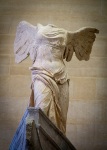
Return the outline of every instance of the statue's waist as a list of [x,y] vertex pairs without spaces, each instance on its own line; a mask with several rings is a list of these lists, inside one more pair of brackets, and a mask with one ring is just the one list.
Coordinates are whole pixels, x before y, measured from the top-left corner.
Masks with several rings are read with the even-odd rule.
[[35,70],[33,67],[32,74],[32,78],[34,78],[38,75],[44,75],[52,79],[57,83],[63,84],[64,83],[67,81],[67,73],[63,71],[62,73],[61,70],[58,74],[58,72],[53,74],[48,71],[40,69],[35,68]]

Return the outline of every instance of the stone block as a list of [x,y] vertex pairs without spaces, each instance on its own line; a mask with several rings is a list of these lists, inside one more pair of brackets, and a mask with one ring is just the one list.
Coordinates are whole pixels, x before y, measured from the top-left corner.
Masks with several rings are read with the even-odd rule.
[[100,1],[102,2],[101,9],[102,7],[101,11],[101,13],[103,16],[107,16],[107,1],[105,0]]
[[[10,23],[12,22],[12,18],[14,17],[7,15],[5,16],[0,14],[0,22],[3,23],[7,23],[5,24]],[[1,0],[0,3],[1,5]]]
[[[11,4],[10,2],[7,6],[7,4],[5,4],[5,8],[3,10],[2,6],[0,11],[2,15],[9,15],[13,13],[20,15],[24,15],[28,14],[31,15],[39,11],[39,12],[43,12],[45,13],[47,11],[51,13],[51,11],[56,11],[60,12],[61,11],[65,12],[68,11],[73,13],[73,14],[77,13],[82,14],[86,13],[84,14],[99,14],[100,4],[100,3],[93,2],[93,5],[91,1],[90,5],[89,2],[82,1],[81,3],[77,1],[74,4],[74,1],[69,3],[72,3],[70,4],[66,2],[59,1],[56,3],[50,2],[49,0],[47,1],[41,1],[43,2],[35,1],[35,2],[33,1],[29,6],[29,4],[26,0],[26,5],[25,2],[21,3],[19,2],[15,3],[13,2],[12,4],[14,7],[13,6],[11,10]],[[17,9],[17,5],[19,6]],[[83,8],[85,9],[80,9]],[[84,7],[81,7],[82,6]]]
[[3,150],[8,150],[9,146],[9,145],[14,134],[14,130],[11,129],[11,130],[6,129],[6,130],[1,131],[0,134],[0,140],[1,138],[0,143],[0,149]]
[[68,76],[71,77],[107,77],[107,69],[105,68],[69,68],[67,69],[68,73]]
[[67,122],[67,123],[80,124],[100,123],[105,123],[107,119],[106,118],[106,110],[107,104],[105,104],[105,101],[86,101],[88,102],[80,101],[73,101],[69,103],[68,117]]
[[0,65],[9,65],[10,63],[10,56],[8,55],[0,55]]
[[104,110],[105,116],[104,114],[105,119],[104,119],[106,123],[107,121],[107,102],[105,100],[105,106]]
[[0,34],[8,34],[9,33],[10,25],[9,23],[2,23],[1,21],[0,26]]
[[25,98],[22,97],[18,98],[11,98],[13,97],[9,98],[10,97],[3,99],[4,98],[0,98],[0,119],[3,123],[4,121],[4,127],[6,126],[5,124],[7,121],[8,127],[9,128],[11,128],[10,125],[11,124],[10,121],[13,122],[15,122],[16,124],[15,124],[13,123],[13,128],[17,126],[15,125],[17,124],[18,126],[18,124],[24,113],[24,112],[26,109],[28,102],[29,101],[27,97]]
[[30,77],[31,73],[31,72],[28,67],[22,66],[11,66],[10,69],[10,75],[29,75]]
[[9,75],[10,73],[9,66],[0,66],[0,75]]
[[0,44],[4,44],[4,42],[7,46],[8,45],[13,43],[14,36],[10,35],[6,35],[2,34],[1,36],[0,34]]
[[76,124],[74,125],[79,124],[83,124],[87,123],[87,124],[91,122],[94,122],[94,117],[93,118],[92,115],[93,117],[94,115],[93,109],[90,109],[89,112],[91,112],[91,121],[90,119],[90,115],[87,110],[88,108],[88,102],[80,101],[73,101],[69,103],[69,107],[67,119],[67,123],[70,124]]
[[91,57],[106,57],[107,55],[107,49],[106,51],[107,47],[107,41],[106,43],[107,39],[106,37],[98,37],[97,39],[96,37],[95,43],[94,43],[91,55]]
[[66,133],[67,138],[71,141],[73,145],[76,145],[77,143],[77,129],[75,124],[71,123],[72,124],[67,124],[67,128]]
[[9,55],[10,53],[10,49],[8,48],[0,48],[0,55],[4,54]]
[[95,143],[94,145],[95,147],[99,147],[103,149],[104,149],[105,146],[107,149],[107,139],[106,141],[107,137],[107,127],[106,129],[107,123],[104,124],[103,122],[103,124],[99,123],[100,124],[95,124],[95,135],[94,139]]
[[31,78],[28,76],[23,76],[25,75],[21,76],[15,75],[17,76],[11,76],[10,78],[9,87],[10,85],[9,90],[11,98],[12,97],[23,97],[30,96],[31,89],[30,88],[31,82]]
[[[5,118],[3,120],[2,119],[0,119],[0,128],[2,132],[4,130],[5,131],[6,129],[11,130],[11,129],[14,130],[14,133],[16,130],[20,120],[13,120],[9,118],[9,119],[5,119]],[[7,115],[7,112],[6,112],[6,115]],[[10,120],[9,119],[10,119]]]
[[72,99],[79,100],[94,100],[95,99],[96,85],[96,80],[93,78],[72,78],[73,86],[73,92]]
[[7,97],[9,96],[9,76],[0,76],[0,96]]
[[[36,149],[37,148],[37,149],[40,149],[40,145],[41,145],[41,147],[43,148],[43,147],[46,147],[44,149],[45,150],[49,148],[49,149],[56,150],[56,149],[61,149],[62,150],[62,149],[68,149],[68,150],[76,150],[73,145],[70,142],[64,134],[51,122],[51,120],[44,114],[41,109],[35,109],[33,107],[28,107],[28,114],[26,119],[26,129],[27,129],[27,134],[26,134],[26,138],[29,142],[32,142],[33,146],[36,147],[34,149]],[[38,135],[40,141],[39,142],[37,136]],[[40,145],[38,145],[39,143],[40,142]],[[48,147],[46,146],[48,144]],[[39,148],[37,148],[39,146]],[[31,134],[31,137],[30,134]],[[31,129],[33,129],[31,130]]]
[[95,117],[95,124],[101,123],[101,124],[105,123],[107,119],[106,116],[106,109],[107,105],[105,101],[106,100],[99,100],[101,101],[97,100],[94,104],[94,108],[92,109],[94,109]]
[[105,78],[100,78],[96,80],[96,98],[100,100],[106,100],[107,98],[107,79]]
[[72,61],[68,62],[70,63],[65,62],[68,68],[93,68],[91,69],[96,68],[105,68],[105,70],[107,65],[107,61],[106,57],[90,57],[90,60],[88,61],[80,61],[75,57],[75,53],[72,59]]
[[[79,149],[83,150],[81,149],[86,150],[86,149],[89,150],[88,146],[89,144],[90,146],[90,143],[92,147],[94,143],[94,131],[93,133],[94,129],[94,124],[83,125],[79,124],[75,127],[77,127],[77,149],[81,148]],[[87,144],[88,142],[88,145]]]
[[[1,150],[6,149],[10,148],[9,147],[9,143],[10,145],[11,139],[13,137],[6,135],[7,134],[7,131],[4,131],[3,135],[4,133],[6,136],[8,138],[4,140],[3,140],[1,136],[0,144],[0,148]],[[8,131],[11,132],[12,132],[12,130]]]
[[8,48],[13,47],[14,40],[15,36],[13,35],[6,35],[2,34],[1,36],[0,34],[0,49],[7,49]]
[[[8,45],[6,44],[7,45],[4,44],[0,45],[0,49],[4,49],[2,50],[6,49],[5,50],[9,51],[10,56],[12,54],[14,54],[14,45],[13,47],[14,42],[12,42],[12,43]],[[13,41],[14,41],[14,40],[13,39]],[[5,43],[5,42],[4,41],[4,43]],[[7,49],[8,49],[9,50],[7,50]],[[12,51],[12,52],[11,53],[11,51]]]

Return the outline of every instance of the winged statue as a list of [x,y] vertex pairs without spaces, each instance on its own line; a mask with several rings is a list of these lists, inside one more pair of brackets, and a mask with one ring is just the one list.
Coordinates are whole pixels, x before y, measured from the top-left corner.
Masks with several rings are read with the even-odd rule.
[[79,29],[79,30],[72,32],[62,28],[58,28],[56,25],[50,24],[49,24],[45,26],[41,24],[38,24],[35,26],[25,21],[21,21],[17,27],[16,35],[14,45],[14,51],[16,64],[21,62],[29,56],[30,56],[31,59],[33,64],[30,68],[32,75],[32,80],[31,89],[32,89],[30,101],[30,105],[36,108],[41,108],[43,111],[56,126],[64,133],[65,133],[66,129],[66,121],[68,108],[69,98],[69,88],[68,90],[69,85],[68,80],[65,63],[64,62],[64,58],[67,62],[71,61],[73,54],[75,54],[78,60],[85,60],[85,61],[89,60],[92,49],[92,47],[96,37],[96,34],[99,33],[99,30],[95,28],[89,27],[84,27]]

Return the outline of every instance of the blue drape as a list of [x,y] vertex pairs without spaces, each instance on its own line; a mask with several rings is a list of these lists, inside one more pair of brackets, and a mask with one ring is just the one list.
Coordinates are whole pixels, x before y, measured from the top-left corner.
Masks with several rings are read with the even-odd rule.
[[26,139],[26,118],[28,114],[28,111],[27,108],[22,118],[18,127],[14,136],[10,145],[9,150],[27,150]]

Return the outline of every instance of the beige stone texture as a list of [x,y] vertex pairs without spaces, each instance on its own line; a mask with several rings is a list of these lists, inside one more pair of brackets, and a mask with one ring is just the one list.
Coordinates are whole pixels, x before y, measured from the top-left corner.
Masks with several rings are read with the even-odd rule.
[[0,34],[5,34],[9,32],[10,24],[8,23],[1,22],[0,25]]
[[0,75],[9,75],[10,74],[10,70],[9,66],[5,65],[7,66],[2,65],[4,66],[0,66]]
[[13,75],[30,75],[30,69],[29,71],[28,67],[22,66],[24,67],[20,66],[11,66],[10,69],[10,74]]
[[0,96],[7,97],[9,96],[9,76],[5,76],[3,75],[1,76],[0,77]]
[[71,62],[69,63],[65,63],[67,64],[67,68],[85,68],[83,69],[88,68],[89,68],[93,69],[94,67],[94,69],[97,68],[101,69],[104,68],[106,69],[107,61],[106,57],[91,57],[89,61],[80,61],[74,56],[76,55],[74,55]]
[[91,68],[69,68],[67,69],[69,77],[71,76],[74,77],[107,77],[107,69],[105,68],[93,68],[89,67]]
[[105,0],[100,1],[102,2],[102,8],[101,6],[102,10],[102,15],[107,16],[107,8],[106,10],[107,6],[107,1]]
[[10,54],[10,49],[8,48],[0,48],[0,55],[7,54],[7,55]]
[[23,97],[28,96],[29,97],[30,96],[30,92],[31,82],[30,76],[26,76],[22,75],[24,76],[19,75],[21,76],[15,75],[13,76],[11,76],[9,82],[9,95],[12,97]]
[[107,100],[107,78],[100,78],[96,80],[96,98],[100,100]]
[[106,57],[107,55],[107,38],[105,37],[100,37],[96,39],[96,43],[94,43],[93,48],[94,49],[91,54],[91,56],[96,57]]
[[73,87],[72,91],[73,89],[72,96],[71,94],[72,99],[77,100],[86,100],[84,101],[89,100],[94,100],[95,98],[95,94],[96,90],[95,92],[96,84],[96,79],[92,78],[84,78],[86,77],[82,78],[78,77],[80,78],[71,78],[71,79],[73,83]]
[[[0,149],[3,150],[7,150],[9,146],[9,144],[11,141],[11,139],[14,135],[14,133],[16,130],[22,116],[23,115],[27,105],[28,101],[28,97],[23,97],[19,98],[15,97],[15,98],[10,97],[12,98],[6,97],[8,98],[4,97],[0,97]],[[20,107],[20,112],[19,110]]]
[[21,1],[15,0],[14,1],[8,0],[0,0],[0,150],[8,150],[9,145],[11,140],[28,103],[29,98],[30,94],[30,83],[31,81],[30,72],[28,68],[32,64],[30,58],[27,59],[20,64],[16,64],[14,58],[13,48],[14,40],[16,32],[16,27],[20,21],[25,20],[35,25],[39,22],[44,25],[51,23],[63,28],[74,31],[82,27],[87,26],[97,27],[100,31],[99,35],[98,35],[94,44],[90,59],[89,61],[79,61],[74,55],[71,62],[67,63],[66,62],[68,73],[70,80],[70,100],[68,113],[67,128],[67,135],[70,140],[78,150],[107,150],[107,84],[107,1],[105,0],[50,0],[26,0]]

